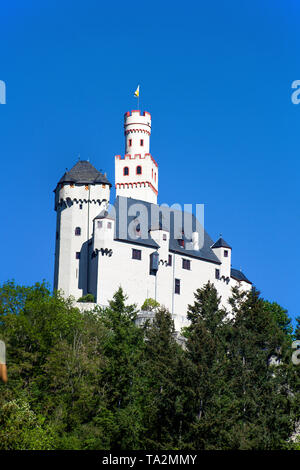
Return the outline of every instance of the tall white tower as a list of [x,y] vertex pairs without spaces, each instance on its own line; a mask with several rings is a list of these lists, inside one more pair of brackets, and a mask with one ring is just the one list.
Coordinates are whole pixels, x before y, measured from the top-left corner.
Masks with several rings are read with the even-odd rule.
[[142,114],[138,109],[125,113],[124,118],[125,148],[125,156],[115,155],[115,174],[116,196],[124,196],[146,201],[157,204],[158,184],[158,165],[150,153],[151,117],[150,113],[146,112]]
[[95,169],[88,161],[78,161],[74,167],[65,173],[58,183],[55,191],[55,209],[57,213],[55,259],[54,289],[62,290],[66,296],[72,295],[76,299],[90,292],[91,281],[89,277],[90,271],[90,262],[91,240],[93,229],[93,220],[109,203],[111,185],[104,174]]

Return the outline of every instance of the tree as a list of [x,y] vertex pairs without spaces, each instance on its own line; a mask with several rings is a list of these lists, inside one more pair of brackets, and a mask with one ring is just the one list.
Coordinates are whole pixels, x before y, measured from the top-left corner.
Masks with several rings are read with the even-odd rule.
[[135,321],[137,313],[135,305],[126,305],[127,298],[120,286],[109,303],[109,307],[101,310],[101,320],[107,331],[103,344],[103,350],[107,360],[104,368],[102,372],[102,380],[105,386],[107,395],[109,398],[109,409],[113,412],[117,425],[115,434],[112,438],[112,442],[113,448],[125,448],[129,445],[133,448],[139,447],[139,411],[135,405],[135,387],[140,375],[139,362],[143,345],[143,330],[135,325]]
[[191,400],[189,392],[193,379],[190,364],[186,358],[182,349],[176,341],[174,323],[169,312],[162,306],[156,312],[153,322],[147,325],[145,333],[145,344],[142,368],[142,374],[145,378],[143,385],[145,391],[139,390],[143,397],[142,406],[144,414],[144,448],[161,449],[179,449],[184,447],[184,438],[191,416],[190,404]]
[[209,282],[196,292],[194,305],[188,305],[188,319],[192,322],[186,330],[187,341],[186,345],[188,357],[194,366],[193,388],[194,394],[194,420],[189,439],[195,449],[221,449],[224,442],[224,435],[230,426],[232,409],[232,395],[228,385],[229,371],[227,353],[227,341],[229,333],[230,323],[226,318],[228,313],[220,307],[221,300],[213,284]]
[[144,302],[141,308],[141,310],[146,311],[152,311],[156,309],[156,308],[160,306],[159,301],[158,303],[155,299],[149,298],[147,298]]
[[290,319],[287,315],[288,311],[275,302],[270,302],[266,300],[263,300],[263,307],[265,310],[270,312],[275,322],[282,331],[291,339],[293,331],[292,323],[291,318]]
[[290,344],[286,329],[279,321],[271,305],[266,305],[264,300],[259,297],[259,292],[254,289],[247,293],[242,292],[235,288],[230,302],[235,313],[228,348],[230,364],[230,387],[234,395],[234,420],[231,432],[228,436],[228,443],[231,448],[247,449],[261,449],[268,450],[284,447],[288,438],[294,428],[294,418],[292,412],[294,398],[291,385],[288,379],[288,370],[290,366],[289,348]]

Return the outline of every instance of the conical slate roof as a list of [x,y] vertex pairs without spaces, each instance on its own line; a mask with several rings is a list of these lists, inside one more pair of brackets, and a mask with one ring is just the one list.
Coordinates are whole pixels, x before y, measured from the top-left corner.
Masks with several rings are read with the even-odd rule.
[[111,188],[111,183],[107,180],[106,176],[99,172],[89,161],[80,160],[70,169],[72,170],[67,171],[59,181],[59,183],[64,183],[68,182],[73,183],[90,184],[88,183],[95,184],[108,184]]
[[211,246],[212,250],[214,248],[219,248],[224,247],[222,248],[227,248],[231,249],[231,245],[230,247],[229,244],[221,237]]

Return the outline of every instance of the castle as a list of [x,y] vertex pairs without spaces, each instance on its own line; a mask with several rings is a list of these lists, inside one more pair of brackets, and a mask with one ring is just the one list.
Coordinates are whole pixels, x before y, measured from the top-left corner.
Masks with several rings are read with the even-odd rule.
[[232,287],[237,285],[248,291],[252,284],[241,271],[231,268],[231,246],[221,237],[214,243],[195,215],[176,208],[157,205],[158,187],[158,164],[150,153],[151,113],[136,111],[126,113],[124,117],[125,156],[115,155],[115,178],[116,198],[113,205],[109,202],[111,185],[106,176],[99,171],[88,161],[79,161],[61,177],[55,189],[55,209],[57,213],[55,259],[54,288],[62,291],[67,296],[71,295],[77,300],[88,293],[92,293],[98,305],[106,306],[120,285],[128,296],[130,303],[136,303],[139,309],[147,298],[153,298],[170,310],[177,331],[188,324],[186,316],[187,306],[194,302],[194,292],[208,281],[213,282],[222,300],[222,305],[227,307]]

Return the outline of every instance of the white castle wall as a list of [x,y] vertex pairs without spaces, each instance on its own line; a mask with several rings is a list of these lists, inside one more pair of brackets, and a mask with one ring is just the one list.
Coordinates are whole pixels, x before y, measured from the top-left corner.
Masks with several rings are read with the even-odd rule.
[[[110,238],[106,235],[102,237],[97,235],[97,247],[100,251],[102,246],[113,251],[111,256],[98,252],[98,256],[93,261],[93,272],[97,271],[97,284],[95,293],[98,304],[107,305],[120,285],[128,296],[128,302],[137,304],[139,310],[147,297],[153,298],[163,305],[172,313],[176,330],[180,331],[181,328],[188,325],[186,315],[188,304],[194,304],[194,292],[209,281],[213,282],[222,300],[222,305],[229,308],[227,301],[231,294],[231,288],[239,283],[230,277],[229,283],[222,279],[218,280],[215,277],[215,268],[220,269],[221,273],[227,273],[227,267],[195,258],[185,256],[184,249],[182,254],[169,253],[169,236],[168,232],[162,230],[152,231],[151,235],[162,246],[158,250],[160,258],[159,268],[156,276],[150,274],[150,255],[156,250],[151,247],[113,240],[113,229],[110,229]],[[142,250],[142,260],[132,259],[132,248]],[[191,260],[191,270],[182,269],[182,262],[183,258]],[[174,293],[175,278],[180,279],[180,294]],[[248,290],[252,285],[242,281],[241,287]],[[172,266],[168,265],[168,255],[172,255]],[[163,240],[165,234],[168,240]]]
[[[76,300],[87,293],[88,289],[89,263],[88,250],[88,242],[92,234],[93,220],[106,205],[109,201],[110,193],[109,185],[76,185],[64,184],[56,189],[57,229],[55,255],[55,269],[54,288],[61,290],[66,296],[73,295]],[[74,235],[76,227],[80,227],[82,233],[78,236]],[[76,259],[76,252],[80,252],[80,259]]]

